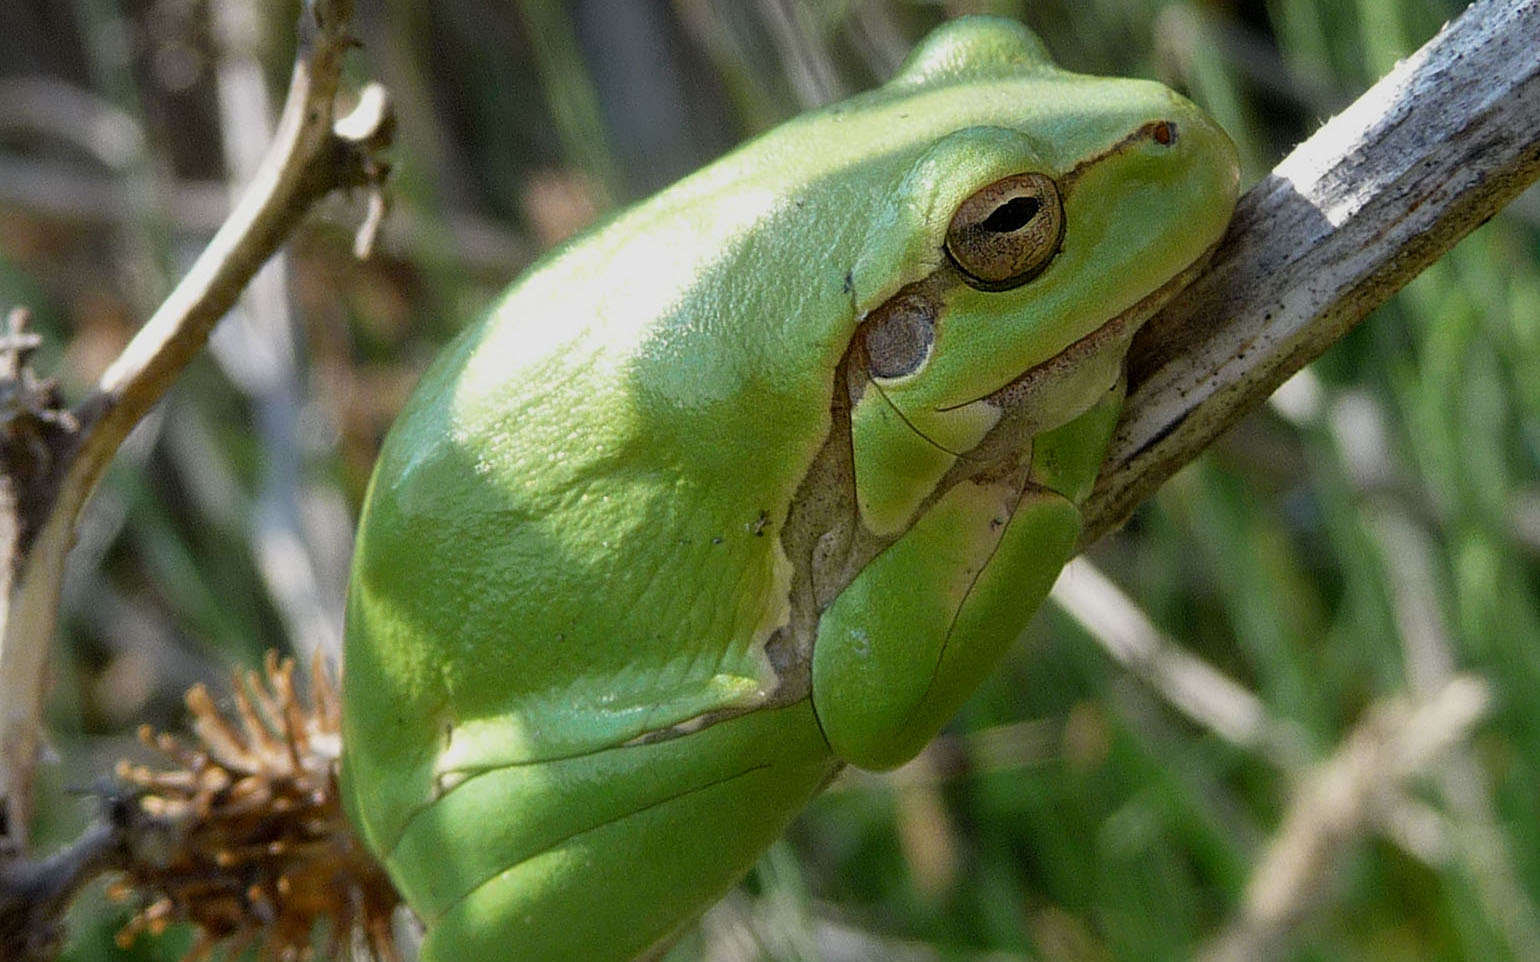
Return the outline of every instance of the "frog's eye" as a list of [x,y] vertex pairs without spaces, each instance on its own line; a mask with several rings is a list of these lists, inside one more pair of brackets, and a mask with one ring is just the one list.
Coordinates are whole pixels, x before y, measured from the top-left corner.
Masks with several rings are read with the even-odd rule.
[[988,291],[1008,290],[1032,279],[1044,269],[1058,251],[1064,232],[1063,210],[1057,186],[1051,178],[1041,173],[1022,173],[999,180],[976,192],[961,204],[951,220],[946,237],[946,251],[971,286]]

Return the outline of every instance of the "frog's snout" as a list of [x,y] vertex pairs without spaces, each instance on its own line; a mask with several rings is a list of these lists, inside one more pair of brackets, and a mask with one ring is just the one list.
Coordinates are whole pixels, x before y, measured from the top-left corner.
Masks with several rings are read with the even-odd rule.
[[1206,198],[1228,214],[1237,200],[1239,191],[1239,156],[1235,144],[1223,127],[1200,108],[1183,98],[1173,95],[1174,107],[1168,120],[1164,121],[1169,142],[1161,141],[1161,131],[1157,129],[1151,138],[1177,153],[1190,172],[1190,177],[1200,182],[1193,184],[1193,195]]

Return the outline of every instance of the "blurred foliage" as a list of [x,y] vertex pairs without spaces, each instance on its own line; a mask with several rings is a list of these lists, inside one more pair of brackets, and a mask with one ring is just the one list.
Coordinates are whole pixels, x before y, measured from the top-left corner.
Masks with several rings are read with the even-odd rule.
[[[1250,181],[1459,11],[1454,0],[945,0],[436,0],[360,0],[358,76],[385,80],[400,105],[396,223],[383,256],[351,264],[343,205],[290,246],[290,318],[276,329],[240,312],[130,445],[89,513],[69,586],[49,721],[59,764],[47,766],[36,834],[44,848],[70,836],[91,812],[86,790],[132,745],[136,725],[176,726],[186,685],[256,663],[264,647],[307,649],[335,638],[352,518],[380,437],[426,359],[534,255],[614,206],[658,188],[800,109],[880,82],[915,39],[946,16],[982,10],[1025,19],[1071,69],[1156,77],[1204,103],[1240,143]],[[1540,884],[1540,205],[1533,191],[1445,257],[1170,485],[1092,556],[1176,642],[1255,691],[1275,717],[1297,728],[1310,758],[1326,758],[1372,701],[1421,685],[1420,642],[1494,686],[1497,708],[1453,762],[1420,786],[1443,843],[1426,849],[1373,834],[1343,846],[1281,958],[1488,959],[1536,957]],[[1232,918],[1254,865],[1287,806],[1299,774],[1194,725],[1111,661],[1093,639],[1051,606],[933,750],[893,777],[847,777],[820,799],[740,889],[670,958],[1144,960],[1186,958]],[[79,392],[165,292],[216,223],[224,191],[223,132],[261,119],[232,113],[226,96],[246,63],[281,97],[296,5],[237,0],[5,0],[0,20],[0,304],[29,303],[51,341],[40,362]],[[129,912],[94,896],[80,904],[70,960],[177,958],[186,933],[115,950],[110,935]]]

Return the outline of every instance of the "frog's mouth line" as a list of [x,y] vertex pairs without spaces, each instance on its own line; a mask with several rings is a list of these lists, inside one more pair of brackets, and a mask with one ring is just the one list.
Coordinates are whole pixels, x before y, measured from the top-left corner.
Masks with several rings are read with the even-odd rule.
[[[822,610],[866,564],[900,537],[872,535],[860,522],[857,501],[850,408],[859,395],[849,392],[858,383],[880,392],[882,385],[868,374],[858,343],[841,361],[834,383],[829,432],[793,497],[779,531],[782,547],[797,573],[790,591],[791,621],[764,643],[779,682],[764,700],[767,706],[787,704],[805,697],[811,689],[810,671],[812,642]],[[1151,316],[1206,266],[1217,243],[1164,283],[1086,335],[1027,370],[1007,384],[977,399],[990,401],[1006,408],[1064,375],[1076,365],[1132,335]],[[957,461],[915,512],[923,513],[941,494],[963,480],[991,481],[1008,486],[1017,495],[999,523],[1007,524],[1026,493],[1039,488],[1031,479],[1031,463],[1011,428],[998,425],[977,447],[956,455]],[[942,450],[946,450],[904,418],[916,435]],[[738,710],[702,720],[708,725],[742,712]],[[881,395],[900,418],[904,414],[883,391]],[[672,728],[653,737],[670,737],[683,733]]]
[[982,401],[1003,409],[1013,408],[1051,382],[1078,368],[1111,344],[1131,339],[1141,325],[1173,298],[1176,293],[1190,284],[1207,265],[1218,244],[1217,240],[1187,266],[1123,311],[1110,318],[1094,330],[1042,361],[1030,367],[1007,384],[987,394],[960,403],[934,408],[939,413],[950,412]]

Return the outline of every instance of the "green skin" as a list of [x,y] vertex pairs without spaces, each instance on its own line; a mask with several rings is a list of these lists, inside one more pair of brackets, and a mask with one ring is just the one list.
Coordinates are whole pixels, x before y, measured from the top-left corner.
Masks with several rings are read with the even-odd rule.
[[[956,20],[933,33],[883,88],[791,121],[551,254],[434,363],[384,444],[360,526],[347,615],[344,787],[353,820],[427,926],[424,959],[624,960],[657,952],[736,881],[842,764],[884,769],[911,759],[969,695],[1036,610],[1078,538],[1079,514],[1120,409],[1123,357],[1136,327],[1190,276],[1224,231],[1237,191],[1236,156],[1226,135],[1194,106],[1156,83],[1075,75],[1055,68],[1034,36],[1009,21]],[[1062,197],[1065,230],[1056,256],[1035,279],[995,293],[970,287],[945,248],[953,212],[980,188],[1023,171],[1053,176]],[[934,341],[914,371],[873,376],[871,332],[900,293],[930,312]]]

